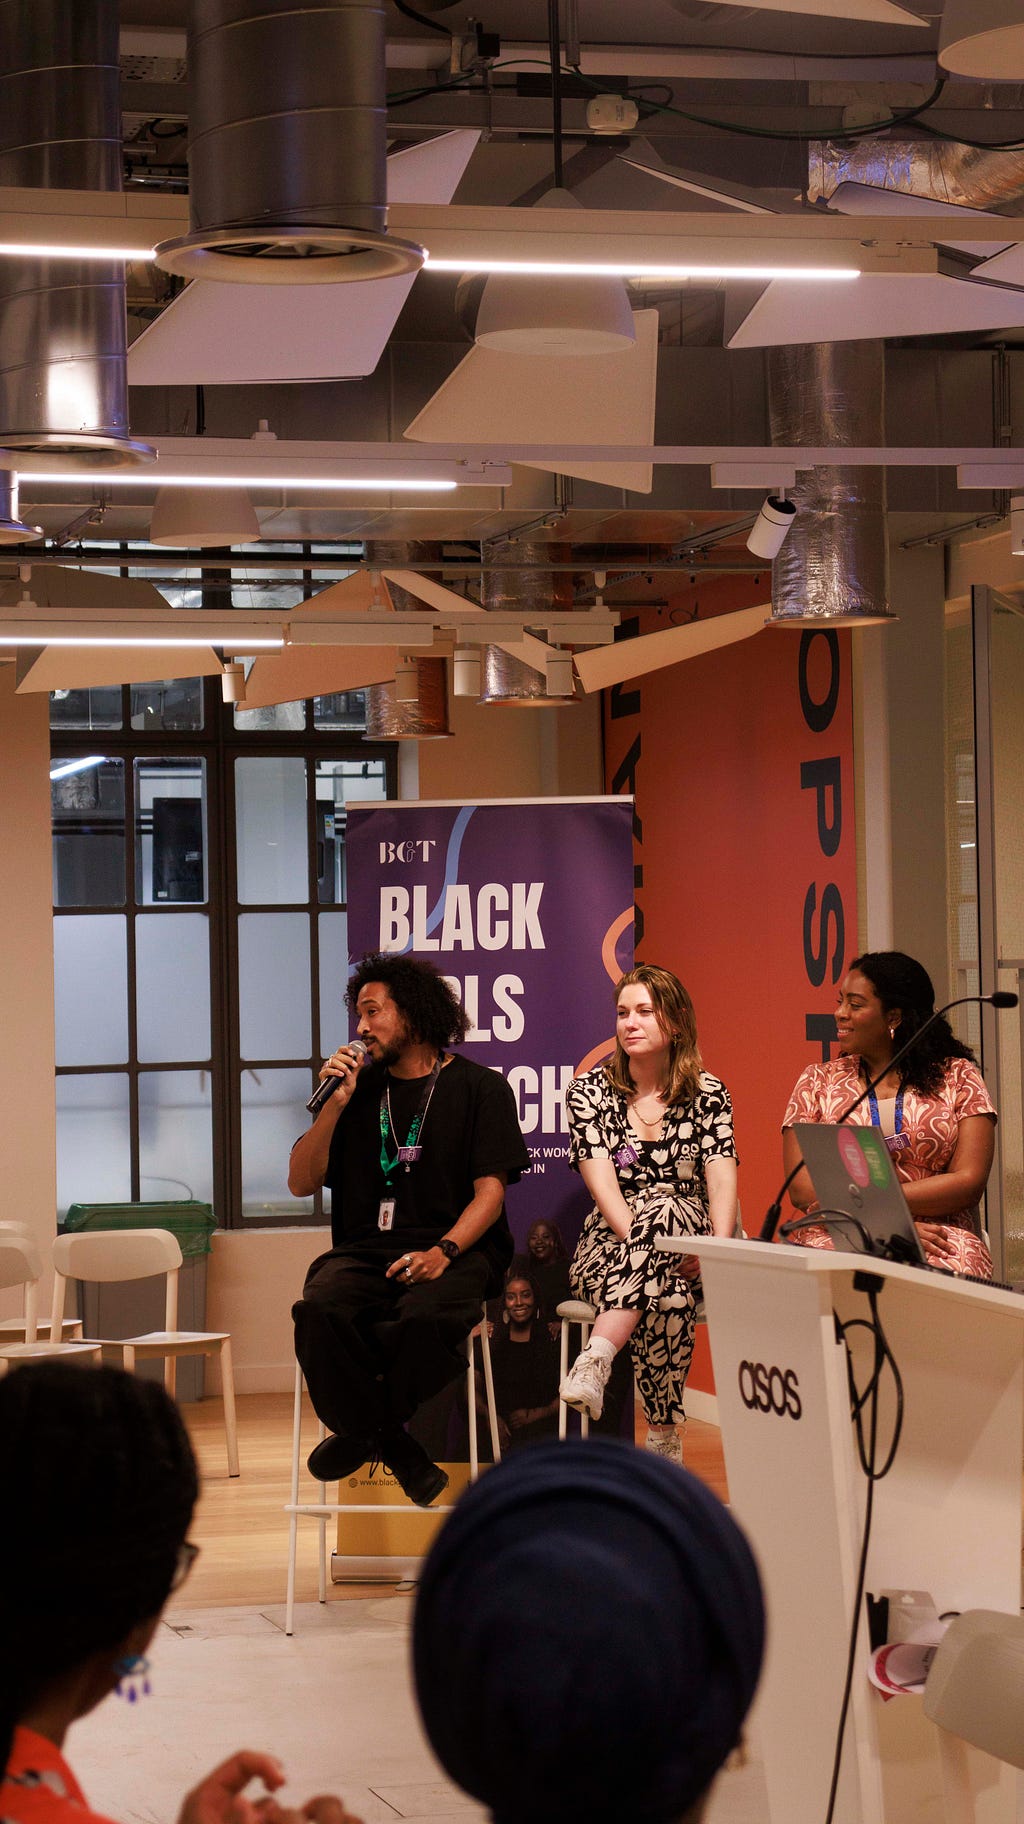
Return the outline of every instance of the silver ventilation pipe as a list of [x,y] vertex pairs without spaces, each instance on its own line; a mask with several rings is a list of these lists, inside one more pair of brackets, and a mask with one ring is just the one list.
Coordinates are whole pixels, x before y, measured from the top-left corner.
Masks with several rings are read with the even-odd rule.
[[[481,603],[487,612],[536,613],[538,624],[543,624],[546,611],[570,612],[575,606],[575,576],[569,569],[555,570],[546,566],[572,563],[572,546],[521,539],[514,547],[514,558],[522,560],[523,568],[515,571],[483,569]],[[566,698],[548,695],[546,674],[494,645],[482,647],[481,703],[551,708],[564,705]]]
[[[789,497],[798,509],[793,525],[772,566],[772,622],[811,625],[872,622],[894,618],[889,607],[885,469],[823,465],[799,473]],[[768,350],[769,407],[772,442],[781,445],[881,446],[884,441],[884,345],[879,341],[783,346]]]
[[264,284],[364,280],[419,269],[424,250],[386,234],[385,0],[192,0],[188,53],[190,94],[190,234],[162,244],[156,254],[159,265],[182,276]]
[[[27,453],[22,468],[116,467],[152,458],[151,447],[131,440],[128,433],[124,265],[116,262],[3,258],[0,262],[0,448]],[[69,5],[66,0],[0,0],[0,185],[119,192],[121,188],[121,133],[118,0]]]
[[849,182],[976,209],[1004,208],[1016,214],[1024,194],[1024,150],[1004,150],[933,141],[891,140],[878,137],[853,144],[813,143],[809,153],[808,196],[810,201],[827,200],[841,183]]
[[[366,737],[370,739],[438,739],[449,735],[447,667],[444,658],[415,657],[403,680],[366,687]],[[365,558],[368,565],[382,569],[416,569],[418,565],[440,563],[444,555],[440,544],[421,541],[366,541]],[[397,613],[404,614],[425,611],[423,602],[391,581],[387,586]]]
[[27,525],[20,519],[18,475],[12,471],[0,469],[0,546],[17,545],[43,538],[41,527]]

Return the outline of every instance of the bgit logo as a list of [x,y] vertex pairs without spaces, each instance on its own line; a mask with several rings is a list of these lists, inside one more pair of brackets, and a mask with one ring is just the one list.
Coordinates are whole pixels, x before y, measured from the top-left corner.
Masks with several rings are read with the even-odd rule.
[[379,860],[380,864],[395,863],[410,864],[414,862],[428,862],[433,848],[438,846],[437,839],[410,839],[399,842],[385,841],[379,842]]
[[798,1379],[794,1369],[783,1370],[776,1366],[769,1368],[763,1364],[744,1361],[739,1365],[738,1382],[741,1399],[748,1409],[799,1420],[802,1415],[802,1404],[798,1389]]

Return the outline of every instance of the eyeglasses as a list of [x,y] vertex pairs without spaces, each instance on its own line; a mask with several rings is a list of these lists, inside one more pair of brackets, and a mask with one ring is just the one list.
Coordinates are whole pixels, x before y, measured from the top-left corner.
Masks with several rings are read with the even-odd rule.
[[189,1541],[184,1541],[179,1549],[169,1593],[174,1593],[183,1585],[190,1573],[200,1553],[200,1547]]

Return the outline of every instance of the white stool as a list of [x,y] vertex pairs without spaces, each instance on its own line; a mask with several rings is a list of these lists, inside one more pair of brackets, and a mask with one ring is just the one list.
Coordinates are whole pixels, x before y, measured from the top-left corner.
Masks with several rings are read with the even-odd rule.
[[[292,1636],[293,1630],[298,1521],[301,1516],[315,1519],[319,1525],[318,1562],[318,1601],[326,1602],[327,1578],[326,1525],[332,1515],[382,1513],[392,1516],[398,1514],[447,1513],[453,1511],[454,1503],[432,1506],[428,1511],[410,1503],[406,1508],[378,1503],[352,1505],[327,1502],[325,1498],[326,1483],[320,1482],[320,1500],[315,1503],[299,1503],[303,1377],[300,1365],[296,1360],[294,1386],[291,1497],[283,1510],[290,1516],[286,1608],[286,1635]],[[467,1340],[467,1398],[471,1482],[479,1477],[475,1344],[480,1343],[493,1458],[496,1463],[501,1458],[486,1309],[482,1320],[471,1332]],[[318,1442],[326,1436],[326,1426],[318,1421]]]
[[[555,1314],[561,1319],[559,1385],[568,1374],[569,1360],[569,1328],[574,1323],[579,1325],[581,1334],[580,1349],[587,1348],[591,1328],[597,1317],[597,1309],[587,1301],[571,1299],[558,1303]],[[560,1397],[558,1437],[563,1441],[567,1433],[567,1405]],[[580,1425],[581,1437],[589,1436],[589,1414],[585,1411],[580,1414]]]

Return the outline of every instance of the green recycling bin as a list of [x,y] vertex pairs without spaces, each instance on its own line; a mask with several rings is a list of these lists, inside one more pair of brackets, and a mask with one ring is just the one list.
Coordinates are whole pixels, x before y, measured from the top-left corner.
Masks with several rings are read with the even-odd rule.
[[[62,1231],[163,1228],[176,1235],[184,1261],[179,1276],[178,1325],[182,1330],[206,1330],[206,1264],[217,1223],[210,1205],[193,1200],[119,1203],[71,1204],[61,1227]],[[165,1312],[163,1276],[119,1283],[82,1285],[79,1289],[80,1309],[85,1336],[111,1340],[163,1329]],[[182,1403],[203,1398],[205,1357],[180,1357],[177,1366],[177,1397]],[[140,1363],[137,1371],[147,1378],[162,1380],[164,1365],[159,1359]]]

